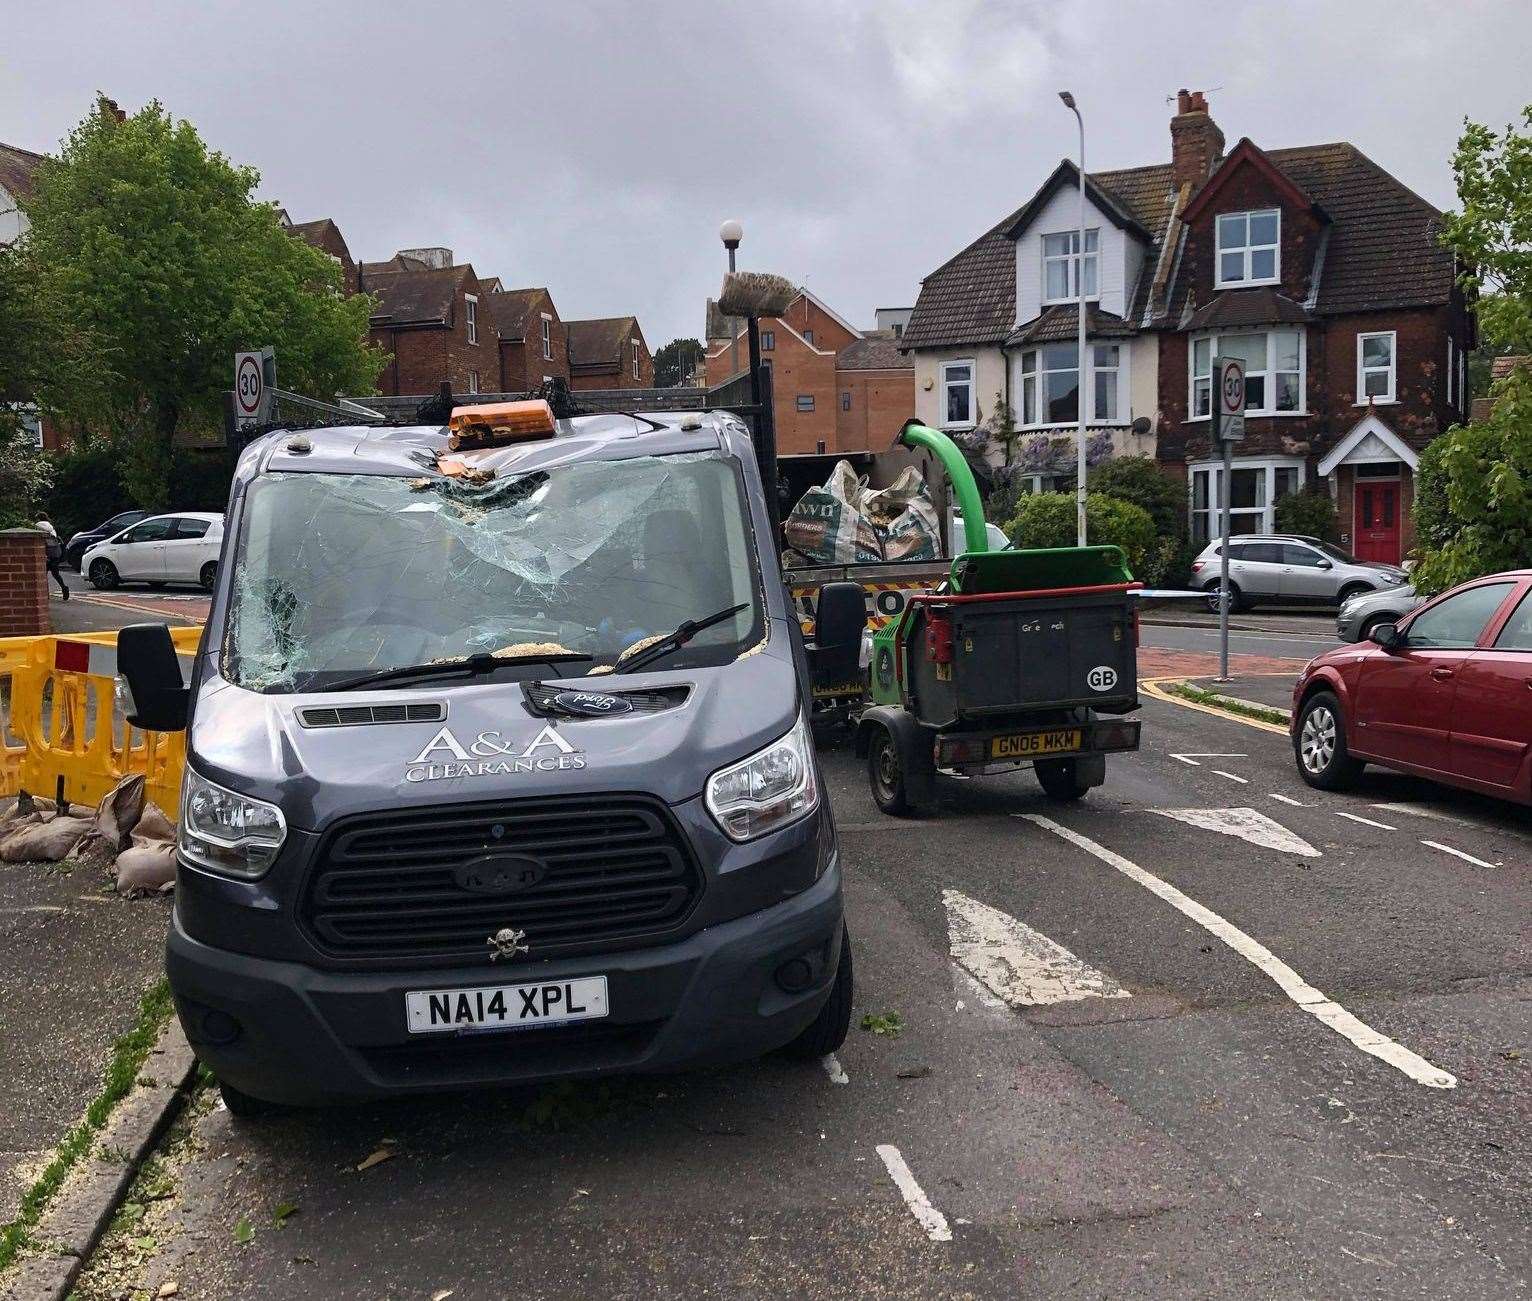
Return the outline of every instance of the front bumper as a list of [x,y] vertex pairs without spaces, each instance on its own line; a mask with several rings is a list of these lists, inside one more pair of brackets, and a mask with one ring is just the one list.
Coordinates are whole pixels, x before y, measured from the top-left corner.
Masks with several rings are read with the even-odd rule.
[[[759,1056],[789,1042],[815,1019],[828,997],[840,956],[842,909],[839,862],[833,859],[817,883],[785,901],[695,933],[671,945],[539,963],[476,964],[422,971],[335,972],[213,948],[188,936],[176,916],[167,943],[167,970],[179,1017],[196,1054],[222,1080],[260,1099],[300,1105],[607,1074],[660,1072]],[[406,991],[558,980],[598,973],[608,976],[610,1017],[565,1026],[489,1033],[410,1035],[405,1026]],[[773,978],[784,961],[807,957],[815,975],[808,989],[787,994]]]

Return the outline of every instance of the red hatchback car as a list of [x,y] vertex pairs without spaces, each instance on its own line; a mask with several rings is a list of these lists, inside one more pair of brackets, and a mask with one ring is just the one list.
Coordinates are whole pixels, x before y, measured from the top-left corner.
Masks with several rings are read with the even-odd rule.
[[1367,641],[1329,651],[1311,660],[1295,684],[1291,733],[1300,776],[1313,787],[1334,790],[1350,785],[1368,762],[1521,803],[1532,803],[1532,570],[1519,570],[1474,580],[1439,596],[1395,623],[1378,626]]

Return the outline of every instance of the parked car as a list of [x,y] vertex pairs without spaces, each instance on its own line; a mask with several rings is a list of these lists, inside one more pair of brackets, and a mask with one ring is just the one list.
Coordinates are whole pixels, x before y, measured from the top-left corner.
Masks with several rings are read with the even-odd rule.
[[1519,570],[1474,580],[1426,602],[1398,622],[1375,625],[1367,642],[1326,652],[1310,662],[1295,684],[1291,733],[1299,773],[1312,787],[1339,790],[1353,783],[1367,762],[1523,803],[1532,801],[1532,570]]
[[[1398,567],[1360,560],[1340,548],[1314,537],[1298,535],[1258,534],[1231,537],[1229,558],[1231,609],[1247,609],[1264,600],[1300,604],[1342,605],[1351,597],[1404,584],[1408,576]],[[1209,608],[1217,613],[1219,601],[1221,541],[1214,540],[1199,555],[1191,567],[1193,585],[1207,593]]]
[[1342,605],[1337,618],[1337,635],[1342,641],[1356,642],[1368,639],[1373,629],[1383,623],[1396,622],[1423,603],[1425,598],[1418,595],[1412,585],[1407,584],[1353,596]]
[[145,582],[154,587],[168,583],[195,583],[210,591],[214,584],[223,536],[223,515],[214,513],[187,512],[148,517],[110,538],[89,546],[82,559],[83,571],[98,590],[109,590],[124,582]]
[[142,510],[130,510],[116,514],[95,528],[74,533],[65,544],[64,561],[78,571],[83,572],[82,558],[86,550],[97,542],[113,537],[142,520],[151,516],[153,512]]

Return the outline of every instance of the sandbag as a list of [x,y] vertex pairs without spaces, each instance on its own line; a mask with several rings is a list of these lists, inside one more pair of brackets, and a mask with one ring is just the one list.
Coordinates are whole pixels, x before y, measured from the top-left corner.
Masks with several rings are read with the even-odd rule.
[[914,467],[906,467],[891,486],[871,491],[847,461],[840,460],[823,486],[809,489],[796,504],[783,525],[786,544],[816,564],[845,564],[900,560],[926,560],[939,558],[940,534],[935,510],[922,476]]
[[125,894],[143,891],[153,892],[161,890],[174,882],[176,869],[174,845],[170,843],[146,842],[136,844],[118,854],[117,861],[116,890],[120,893]]
[[142,815],[134,829],[133,836],[135,843],[149,841],[174,842],[176,835],[176,827],[159,808],[151,802],[144,806]]
[[0,860],[8,862],[58,862],[70,856],[91,828],[91,822],[83,818],[55,816],[49,820],[19,827],[0,839]]
[[131,835],[139,823],[145,804],[145,778],[143,774],[131,774],[124,777],[99,803],[93,821],[93,832],[98,835],[116,851],[129,845]]

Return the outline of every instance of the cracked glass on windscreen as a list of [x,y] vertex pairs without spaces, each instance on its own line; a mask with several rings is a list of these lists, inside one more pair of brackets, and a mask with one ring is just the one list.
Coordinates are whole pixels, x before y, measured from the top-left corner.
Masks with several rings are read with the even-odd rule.
[[[229,680],[256,691],[316,690],[361,673],[482,654],[567,651],[591,656],[595,666],[612,664],[634,644],[738,604],[747,607],[655,665],[664,668],[727,662],[753,639],[759,604],[740,488],[731,462],[710,454],[586,462],[501,477],[476,488],[451,479],[296,473],[263,475],[248,488],[235,564],[225,666]],[[578,663],[565,666],[571,676],[588,671]]]

